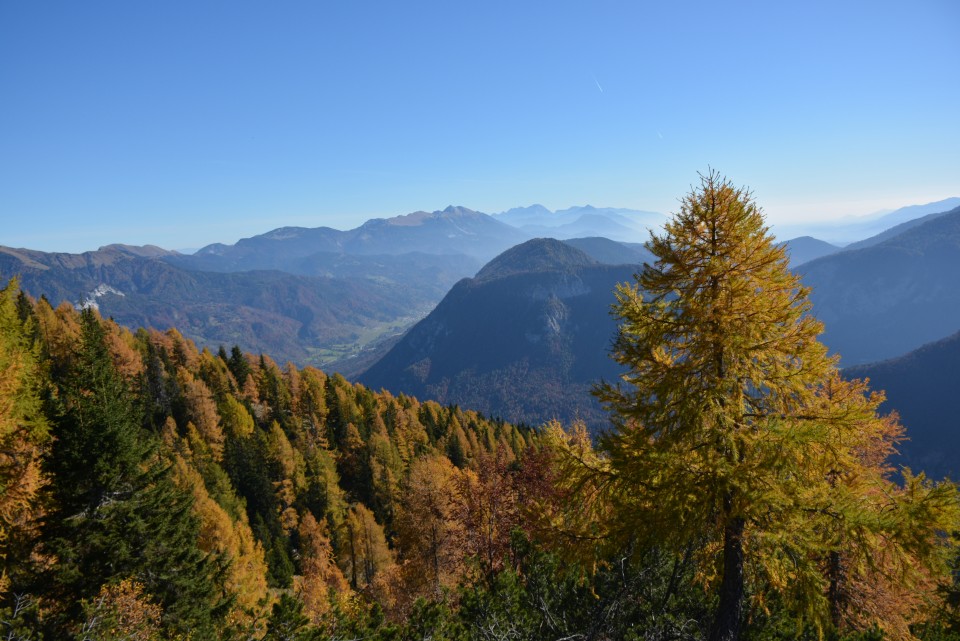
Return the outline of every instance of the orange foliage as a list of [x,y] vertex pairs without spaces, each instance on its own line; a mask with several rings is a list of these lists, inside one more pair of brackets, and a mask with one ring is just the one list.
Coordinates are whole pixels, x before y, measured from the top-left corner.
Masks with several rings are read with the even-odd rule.
[[477,558],[484,573],[491,575],[503,570],[510,553],[510,533],[521,524],[520,502],[515,478],[509,467],[514,455],[508,447],[499,447],[494,454],[482,451],[475,455],[474,466],[460,478],[460,493],[463,498],[463,520],[465,528],[464,551],[469,555]]
[[141,584],[126,579],[117,584],[102,586],[97,597],[84,605],[86,620],[81,630],[80,638],[92,641],[153,641],[159,639],[162,610],[160,606],[150,601],[149,595],[145,595]]
[[411,601],[418,596],[439,597],[444,588],[452,588],[465,574],[467,552],[464,545],[467,532],[460,517],[463,498],[461,491],[465,485],[462,481],[462,473],[444,456],[425,456],[415,460],[410,468],[396,522],[397,543],[404,560],[403,573],[407,596]]
[[320,626],[327,623],[334,604],[345,605],[351,598],[353,594],[342,572],[335,562],[326,520],[322,519],[318,522],[309,511],[301,516],[298,532],[299,537],[302,575],[295,578],[295,588],[304,604],[304,612],[310,619],[313,624]]
[[178,368],[178,381],[182,389],[187,408],[187,412],[189,419],[195,426],[201,436],[210,448],[217,462],[222,461],[224,445],[224,434],[215,402],[209,389],[203,381],[195,378],[190,372],[182,368]]
[[100,321],[105,329],[105,341],[114,365],[119,373],[128,381],[144,372],[144,365],[140,353],[135,349],[133,336],[129,330],[121,327],[112,321]]

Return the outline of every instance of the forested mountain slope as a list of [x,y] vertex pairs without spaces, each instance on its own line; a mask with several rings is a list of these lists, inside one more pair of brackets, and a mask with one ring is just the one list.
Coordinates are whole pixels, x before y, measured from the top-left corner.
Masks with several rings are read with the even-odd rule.
[[536,239],[509,250],[483,268],[474,279],[466,279],[457,284],[429,316],[412,328],[388,353],[359,378],[364,384],[472,407],[492,416],[538,425],[554,417],[568,422],[579,416],[596,430],[605,426],[605,419],[589,392],[600,377],[614,378],[620,370],[607,356],[615,325],[609,313],[615,284],[630,280],[638,265],[601,265],[579,250],[552,239]]
[[319,363],[350,350],[366,335],[375,336],[392,328],[400,329],[426,312],[442,292],[391,282],[368,279],[299,276],[276,271],[229,273],[190,271],[115,245],[83,254],[49,254],[35,251],[0,248],[0,278],[19,276],[24,290],[35,297],[45,296],[54,306],[65,300],[74,305],[96,305],[103,314],[128,327],[179,328],[185,335],[203,345],[236,344],[270,354],[282,362]]

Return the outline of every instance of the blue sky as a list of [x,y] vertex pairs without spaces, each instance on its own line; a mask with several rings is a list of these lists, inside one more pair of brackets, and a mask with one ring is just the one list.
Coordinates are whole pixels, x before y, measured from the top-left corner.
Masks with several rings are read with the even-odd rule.
[[235,240],[284,225],[353,227],[368,219],[457,204],[491,213],[538,202],[555,209],[585,203],[670,212],[708,165],[752,189],[772,222],[861,214],[960,195],[960,4],[954,0],[897,2],[442,2],[38,2],[5,0],[0,7],[0,245],[78,252],[112,242],[188,247]]

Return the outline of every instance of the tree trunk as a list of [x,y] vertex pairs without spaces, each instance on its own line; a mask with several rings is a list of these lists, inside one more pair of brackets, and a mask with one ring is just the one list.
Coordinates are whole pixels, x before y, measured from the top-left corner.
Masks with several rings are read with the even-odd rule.
[[829,556],[829,584],[828,597],[830,605],[830,609],[831,621],[836,631],[842,630],[844,587],[844,568],[840,553],[836,551],[832,551]]
[[743,518],[735,518],[728,523],[724,530],[724,558],[723,576],[720,588],[720,599],[709,641],[738,641],[742,617],[744,590],[744,565],[743,534],[745,524]]

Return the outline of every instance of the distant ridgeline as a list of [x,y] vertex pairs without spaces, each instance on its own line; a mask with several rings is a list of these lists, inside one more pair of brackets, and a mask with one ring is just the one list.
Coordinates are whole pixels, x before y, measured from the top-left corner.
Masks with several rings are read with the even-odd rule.
[[80,254],[52,253],[0,246],[0,283],[19,275],[23,289],[35,297],[45,296],[54,306],[65,300],[73,304],[98,306],[102,313],[129,327],[176,327],[187,337],[203,346],[239,345],[246,350],[271,354],[277,361],[319,366],[341,361],[345,371],[359,371],[379,345],[394,338],[428,313],[459,279],[474,275],[484,262],[537,234],[559,237],[609,235],[621,240],[644,240],[650,227],[662,224],[663,215],[621,209],[580,207],[554,212],[536,206],[493,216],[453,205],[442,210],[370,220],[354,229],[344,231],[328,228],[283,227],[231,244],[214,243],[189,256],[151,246],[110,245]]
[[824,324],[823,342],[841,357],[843,366],[853,366],[892,358],[955,333],[960,326],[960,206],[949,211],[907,223],[839,252],[810,261],[796,268],[804,283],[812,288],[810,298],[814,305],[813,312]]

